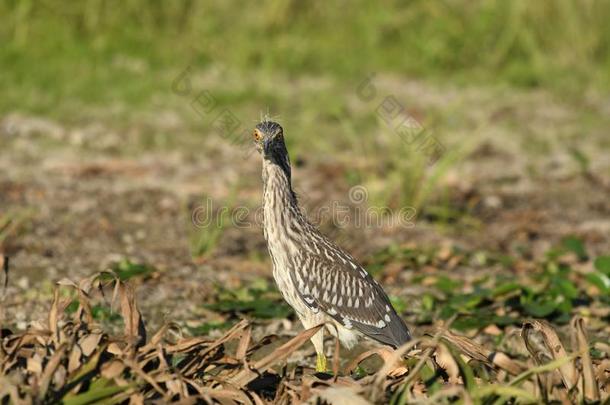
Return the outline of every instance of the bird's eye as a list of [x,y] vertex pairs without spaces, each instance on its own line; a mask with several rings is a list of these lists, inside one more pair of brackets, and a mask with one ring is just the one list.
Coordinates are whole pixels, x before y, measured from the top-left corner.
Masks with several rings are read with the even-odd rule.
[[253,133],[253,137],[256,141],[260,141],[262,138],[262,137],[261,133],[257,130],[256,129]]

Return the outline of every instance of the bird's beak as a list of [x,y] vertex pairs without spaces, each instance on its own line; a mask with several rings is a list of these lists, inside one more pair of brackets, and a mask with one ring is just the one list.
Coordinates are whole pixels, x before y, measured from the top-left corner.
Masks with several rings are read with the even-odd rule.
[[271,144],[271,138],[266,137],[263,141],[262,144],[263,153],[266,155],[268,153],[270,144]]

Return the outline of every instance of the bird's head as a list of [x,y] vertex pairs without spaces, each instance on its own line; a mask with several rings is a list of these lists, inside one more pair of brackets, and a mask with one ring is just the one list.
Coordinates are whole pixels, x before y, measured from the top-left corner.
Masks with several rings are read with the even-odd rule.
[[269,120],[265,120],[257,124],[253,132],[253,137],[256,149],[259,151],[265,160],[272,164],[278,165],[286,174],[290,179],[290,162],[287,149],[284,140],[283,128],[277,123]]
[[284,144],[283,128],[276,122],[264,120],[257,125],[256,126],[253,133],[253,137],[256,148],[264,157],[271,157],[286,151],[285,142]]

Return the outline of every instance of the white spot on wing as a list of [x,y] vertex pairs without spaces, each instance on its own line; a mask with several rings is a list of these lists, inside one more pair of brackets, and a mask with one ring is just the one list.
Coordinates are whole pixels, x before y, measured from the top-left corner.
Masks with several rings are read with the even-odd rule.
[[390,316],[387,314],[384,316],[385,321],[390,322],[391,320]]

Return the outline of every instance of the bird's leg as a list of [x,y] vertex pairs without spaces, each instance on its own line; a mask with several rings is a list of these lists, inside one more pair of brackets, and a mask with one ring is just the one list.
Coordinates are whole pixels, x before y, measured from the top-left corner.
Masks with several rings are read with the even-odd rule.
[[316,372],[327,372],[327,363],[326,358],[324,354],[323,335],[323,329],[319,330],[311,339],[315,349],[317,355],[316,364]]
[[325,356],[322,352],[317,354],[316,367],[316,372],[326,372],[327,370],[327,361]]

